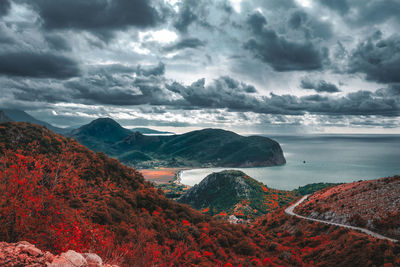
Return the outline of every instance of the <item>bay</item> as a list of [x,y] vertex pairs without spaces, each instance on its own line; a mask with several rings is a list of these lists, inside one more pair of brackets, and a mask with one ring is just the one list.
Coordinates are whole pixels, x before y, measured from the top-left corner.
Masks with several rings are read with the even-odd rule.
[[186,170],[181,173],[181,183],[193,186],[198,183],[210,173],[230,169],[237,169],[241,170],[250,176],[272,188],[287,190],[291,190],[310,183],[327,182],[350,182],[360,180],[367,180],[396,175],[400,175],[400,135],[304,135],[302,136],[268,136],[280,143],[287,161],[286,165],[271,167],[245,168],[207,168]]

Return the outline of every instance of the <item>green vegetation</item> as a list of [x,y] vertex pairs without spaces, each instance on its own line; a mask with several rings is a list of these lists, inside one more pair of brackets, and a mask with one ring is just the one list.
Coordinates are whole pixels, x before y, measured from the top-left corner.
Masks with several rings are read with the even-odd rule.
[[[211,167],[215,166],[228,167],[241,167],[274,166],[283,164],[286,162],[280,145],[275,141],[265,137],[256,136],[244,137],[232,132],[218,129],[207,129],[195,131],[180,135],[160,136],[147,136],[137,132],[132,133],[131,131],[122,127],[116,122],[110,119],[98,119],[72,132],[70,136],[74,138],[84,145],[95,151],[101,151],[113,157],[118,158],[125,164],[138,168],[169,167]],[[141,153],[126,154],[136,150]]]
[[193,207],[212,215],[234,215],[238,218],[247,219],[253,219],[259,216],[270,212],[290,202],[295,199],[295,194],[289,191],[285,191],[268,188],[264,185],[240,171],[232,170],[209,174],[204,180],[187,191],[183,196],[178,199],[178,202],[189,204]]
[[131,152],[127,152],[118,157],[118,160],[122,162],[131,163],[133,164],[137,162],[143,161],[147,161],[152,160],[152,158],[144,153],[143,153],[139,151],[129,151]]
[[304,186],[302,186],[297,189],[293,190],[294,192],[298,194],[303,195],[311,194],[315,192],[323,189],[329,187],[339,185],[342,183],[311,183],[313,184],[308,184]]

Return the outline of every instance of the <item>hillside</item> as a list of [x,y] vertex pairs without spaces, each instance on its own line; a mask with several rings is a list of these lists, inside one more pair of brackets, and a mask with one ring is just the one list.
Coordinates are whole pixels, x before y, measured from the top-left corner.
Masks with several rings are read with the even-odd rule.
[[389,177],[375,180],[363,181],[340,185],[319,191],[313,194],[303,203],[295,209],[297,213],[314,218],[350,225],[366,228],[379,233],[395,238],[400,239],[400,176]]
[[185,205],[166,199],[164,195],[143,179],[141,174],[100,153],[94,153],[73,140],[53,133],[45,128],[25,123],[2,123],[0,128],[0,241],[10,242],[27,241],[42,250],[48,250],[55,254],[69,250],[97,253],[105,262],[112,262],[124,266],[239,266],[282,265],[286,266],[325,265],[335,266],[366,265],[400,264],[400,245],[374,239],[365,235],[328,226],[296,220],[283,214],[280,209],[261,217],[252,225],[236,225],[217,220]]
[[226,216],[233,215],[240,219],[253,219],[263,214],[265,214],[277,209],[289,203],[295,199],[296,195],[292,192],[279,190],[268,188],[264,185],[240,171],[232,170],[228,170],[209,175],[198,184],[189,189],[186,193],[179,198],[177,202],[188,204],[195,208],[212,215],[226,214]]
[[57,133],[65,134],[68,130],[54,126],[44,121],[39,120],[24,111],[15,109],[3,109],[4,113],[13,121],[18,122],[27,122],[44,126],[49,129]]
[[161,136],[147,136],[138,132],[132,133],[128,132],[129,130],[123,128],[116,122],[110,119],[98,119],[89,124],[82,127],[73,132],[70,136],[74,138],[84,145],[96,151],[102,151],[113,157],[118,158],[124,163],[138,168],[165,167],[198,167],[202,166],[241,167],[270,166],[280,165],[286,163],[281,147],[277,142],[265,137],[253,136],[247,137],[241,136],[232,132],[218,129],[206,129],[187,133],[179,135]]
[[7,116],[1,109],[0,112],[0,123],[4,122],[8,122],[13,121],[8,117]]
[[115,121],[109,118],[99,118],[86,125],[74,130],[67,135],[72,137],[89,148],[95,151],[103,151],[106,153],[108,153],[109,148],[112,144],[129,136],[129,135],[133,133],[129,130],[124,128]]

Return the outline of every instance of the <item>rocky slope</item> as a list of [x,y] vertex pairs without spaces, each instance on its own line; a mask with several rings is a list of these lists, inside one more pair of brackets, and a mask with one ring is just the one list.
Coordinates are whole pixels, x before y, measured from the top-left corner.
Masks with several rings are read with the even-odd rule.
[[287,204],[295,199],[296,195],[292,192],[268,188],[264,185],[240,171],[232,170],[228,170],[209,175],[198,184],[187,190],[185,194],[178,199],[178,202],[188,204],[197,209],[202,210],[211,215],[221,214],[232,215],[240,219],[252,219],[277,209]]
[[299,214],[319,219],[350,225],[366,228],[385,235],[399,239],[400,237],[400,175],[392,177],[366,181],[362,181],[345,184],[340,185],[316,192],[309,197],[307,201],[298,206],[295,210]]
[[12,243],[0,242],[0,266],[6,267],[27,266],[33,266],[40,267],[38,266],[55,267],[118,267],[118,265],[104,264],[102,259],[97,255],[93,253],[78,253],[75,251],[71,250],[56,256],[49,252],[48,251],[44,252],[31,243],[25,241],[21,241],[17,243]]
[[123,128],[116,122],[110,119],[97,119],[91,123],[80,128],[72,132],[70,136],[91,149],[104,152],[109,155],[118,159],[125,164],[139,168],[164,167],[198,167],[202,166],[241,167],[272,166],[281,165],[286,162],[280,145],[275,141],[265,137],[255,136],[244,137],[229,131],[217,129],[206,129],[187,133],[179,135],[161,136],[147,136],[137,132],[133,133],[128,130]]

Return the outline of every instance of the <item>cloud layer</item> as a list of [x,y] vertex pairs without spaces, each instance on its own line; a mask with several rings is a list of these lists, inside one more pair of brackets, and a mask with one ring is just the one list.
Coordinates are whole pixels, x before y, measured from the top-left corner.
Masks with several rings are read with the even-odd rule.
[[67,125],[109,114],[116,116],[128,123],[156,124],[165,127],[187,127],[195,125],[218,127],[235,127],[268,124],[315,129],[330,127],[399,129],[400,91],[400,38],[398,34],[400,3],[395,0],[339,0],[335,1],[251,0],[234,2],[227,0],[179,0],[175,1],[115,0],[100,0],[90,1],[70,0],[50,1],[5,0],[0,2],[0,107],[10,107],[28,110],[59,125]]

